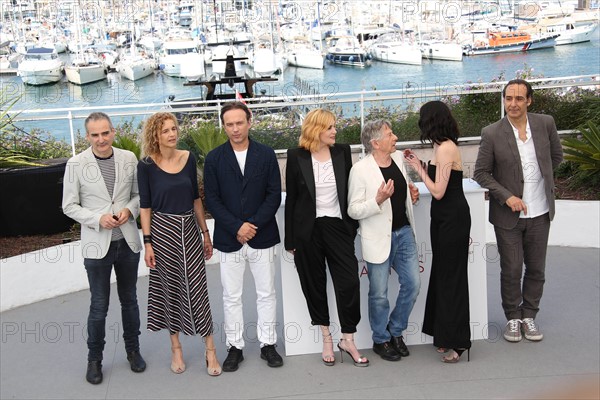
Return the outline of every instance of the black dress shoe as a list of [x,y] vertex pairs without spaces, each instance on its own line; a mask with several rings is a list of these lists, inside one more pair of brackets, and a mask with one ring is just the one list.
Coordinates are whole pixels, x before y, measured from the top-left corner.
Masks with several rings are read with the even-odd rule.
[[231,346],[228,350],[228,355],[223,364],[222,370],[226,372],[232,372],[237,370],[240,362],[244,360],[242,350],[235,347],[236,346]]
[[92,384],[97,384],[101,383],[103,378],[102,369],[102,365],[101,361],[88,361],[86,376],[87,381]]
[[390,361],[399,361],[401,358],[401,356],[388,341],[380,344],[374,343],[373,350],[376,354],[380,355],[383,360]]
[[283,360],[281,356],[277,352],[274,345],[266,345],[261,348],[261,359],[266,360],[269,367],[279,367],[283,365]]
[[132,351],[134,352],[127,353],[127,360],[129,361],[131,369],[134,372],[143,372],[146,368],[146,363],[144,359],[142,357],[139,351]]
[[410,355],[409,351],[406,345],[403,340],[403,336],[394,337],[392,336],[391,340],[391,344],[394,348],[402,357],[406,357]]

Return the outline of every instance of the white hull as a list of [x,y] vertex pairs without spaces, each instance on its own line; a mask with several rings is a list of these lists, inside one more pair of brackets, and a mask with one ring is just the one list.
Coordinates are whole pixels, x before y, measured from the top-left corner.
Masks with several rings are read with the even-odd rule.
[[356,38],[352,36],[331,36],[328,41],[328,46],[326,58],[330,63],[344,65],[362,67],[371,66],[371,55],[361,46]]
[[594,23],[588,25],[576,27],[574,29],[561,31],[555,31],[556,33],[560,33],[560,36],[556,40],[556,45],[563,45],[579,43],[590,41],[596,31],[598,27],[598,23]]
[[252,65],[255,73],[260,76],[272,76],[279,68],[274,52],[270,49],[259,49],[254,52]]
[[416,46],[408,44],[387,44],[381,43],[379,44],[375,44],[370,48],[370,52],[374,60],[392,63],[415,65],[422,65],[422,57],[421,50]]
[[102,65],[95,65],[83,66],[75,66],[73,65],[65,67],[65,71],[68,81],[75,84],[83,85],[95,82],[102,80],[106,78],[106,68]]
[[436,60],[453,61],[462,61],[463,57],[463,49],[459,44],[455,43],[433,42],[426,42],[421,44],[421,49],[422,57],[426,59]]
[[17,75],[21,78],[24,83],[31,85],[40,85],[58,82],[61,80],[64,66],[53,49],[45,48],[34,48],[27,51],[24,60],[20,62],[17,71]]
[[160,58],[160,67],[165,74],[172,77],[182,77],[191,80],[195,80],[199,79],[205,75],[204,60],[203,54],[195,53],[188,53],[186,54],[181,54],[164,56]]
[[300,50],[301,51],[292,51],[288,52],[287,57],[288,64],[294,66],[303,68],[320,69],[324,69],[324,56],[318,51],[312,51],[308,50],[304,51]]
[[464,55],[482,55],[513,52],[521,52],[554,47],[556,43],[556,39],[559,35],[550,36],[515,43],[493,46],[486,46],[467,48],[463,49]]
[[53,83],[60,81],[62,77],[62,68],[58,67],[48,70],[42,69],[34,70],[36,69],[23,68],[19,67],[18,75],[24,83],[31,85],[42,85],[46,84]]
[[154,69],[154,61],[142,58],[135,58],[133,59],[129,58],[121,61],[117,66],[117,70],[121,76],[129,80],[135,81],[136,80],[141,79],[150,75],[153,74]]

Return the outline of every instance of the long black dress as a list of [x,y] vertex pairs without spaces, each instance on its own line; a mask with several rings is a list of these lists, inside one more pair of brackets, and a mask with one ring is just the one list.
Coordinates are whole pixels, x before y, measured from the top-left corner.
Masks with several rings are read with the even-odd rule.
[[[422,332],[434,337],[434,346],[448,348],[471,348],[469,317],[468,264],[468,256],[471,222],[469,206],[464,195],[462,184],[462,171],[452,170],[444,197],[440,201],[432,197],[430,231],[433,256]],[[436,165],[428,165],[428,176],[435,181]]]

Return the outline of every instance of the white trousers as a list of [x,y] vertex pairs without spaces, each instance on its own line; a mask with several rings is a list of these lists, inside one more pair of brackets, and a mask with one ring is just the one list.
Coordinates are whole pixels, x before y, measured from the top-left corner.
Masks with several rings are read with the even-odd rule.
[[277,340],[276,329],[276,304],[275,279],[275,265],[274,261],[275,247],[264,249],[254,249],[245,243],[240,250],[230,253],[221,252],[220,270],[223,289],[224,317],[225,330],[228,347],[233,346],[239,349],[244,348],[244,325],[242,301],[243,282],[246,263],[249,264],[255,283],[257,299],[257,337],[262,346],[275,344]]

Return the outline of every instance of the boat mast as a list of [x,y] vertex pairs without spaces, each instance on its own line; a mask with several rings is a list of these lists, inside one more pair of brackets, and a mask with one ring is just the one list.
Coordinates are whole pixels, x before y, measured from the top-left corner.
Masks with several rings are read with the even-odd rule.
[[216,0],[213,0],[214,12],[215,25],[215,29],[216,41],[219,42],[218,32],[217,17],[217,5]]

